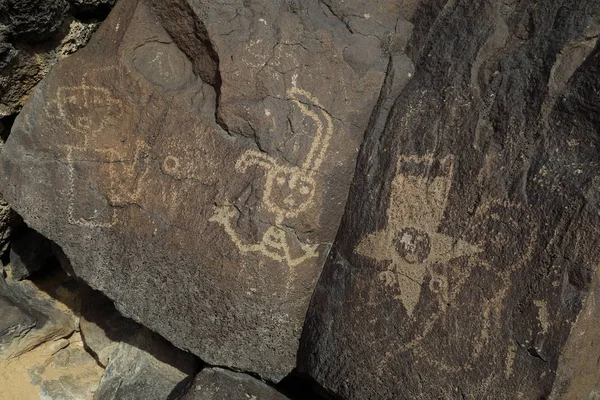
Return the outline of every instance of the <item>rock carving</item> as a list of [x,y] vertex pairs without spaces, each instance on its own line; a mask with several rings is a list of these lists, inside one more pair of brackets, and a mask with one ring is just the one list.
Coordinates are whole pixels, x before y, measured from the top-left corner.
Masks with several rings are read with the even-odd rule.
[[[266,177],[262,194],[262,204],[275,218],[275,225],[267,229],[260,242],[253,244],[244,244],[234,228],[233,219],[239,216],[239,212],[230,204],[216,208],[215,213],[210,221],[220,223],[239,250],[244,253],[258,252],[278,262],[284,262],[291,266],[296,266],[309,259],[317,256],[316,245],[300,244],[299,255],[293,255],[288,236],[282,226],[285,220],[294,218],[305,212],[313,205],[316,191],[316,176],[325,157],[333,132],[332,118],[311,94],[296,87],[294,78],[292,87],[286,93],[303,114],[314,121],[316,128],[316,133],[304,163],[300,167],[285,165],[266,153],[254,150],[248,150],[240,156],[235,165],[237,171],[244,174],[250,167],[259,167],[264,169]],[[318,113],[309,108],[308,103],[319,109]]]
[[[408,315],[412,316],[421,294],[425,277],[429,275],[429,290],[447,297],[447,279],[433,266],[446,263],[453,259],[478,253],[481,249],[464,241],[438,232],[439,226],[442,220],[451,184],[454,167],[454,156],[446,156],[437,163],[432,156],[404,156],[398,161],[397,174],[392,184],[387,227],[363,238],[356,249],[357,254],[388,263],[388,267],[378,275],[380,280],[385,286],[396,288],[398,293],[395,298],[402,301]],[[438,164],[437,171],[433,167]]]

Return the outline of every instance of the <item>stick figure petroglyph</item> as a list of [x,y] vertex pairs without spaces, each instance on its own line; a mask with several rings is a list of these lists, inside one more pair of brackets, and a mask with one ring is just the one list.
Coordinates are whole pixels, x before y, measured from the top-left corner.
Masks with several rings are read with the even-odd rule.
[[[316,132],[305,160],[300,166],[286,165],[266,153],[254,150],[249,150],[242,154],[235,165],[237,171],[245,174],[250,167],[262,168],[266,176],[262,195],[262,204],[268,212],[275,216],[275,224],[267,229],[260,242],[253,244],[244,244],[233,226],[233,220],[240,214],[236,208],[228,204],[216,209],[211,221],[221,224],[238,249],[243,252],[259,252],[276,261],[284,262],[291,266],[296,266],[308,259],[318,256],[315,245],[300,244],[299,255],[293,255],[288,233],[282,227],[285,220],[294,218],[307,211],[314,203],[317,183],[315,177],[319,170],[325,157],[333,132],[332,118],[311,94],[295,86],[295,79],[291,88],[287,90],[287,94],[303,115],[311,119],[316,127]],[[313,105],[319,113],[313,111],[308,105]]]
[[479,253],[481,249],[465,241],[437,232],[442,220],[452,180],[454,161],[453,156],[447,156],[437,162],[430,156],[404,156],[399,159],[397,174],[392,183],[387,228],[368,235],[355,248],[358,254],[388,263],[387,269],[379,274],[379,279],[387,286],[396,287],[400,293],[395,297],[402,301],[408,315],[412,316],[421,293],[425,277],[430,275],[429,288],[432,292],[440,293],[443,298],[447,297],[447,280],[437,267],[459,257]]

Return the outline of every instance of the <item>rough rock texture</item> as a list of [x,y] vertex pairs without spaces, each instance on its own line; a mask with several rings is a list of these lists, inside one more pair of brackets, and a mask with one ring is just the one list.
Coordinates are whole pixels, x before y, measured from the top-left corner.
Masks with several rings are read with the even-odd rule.
[[405,81],[413,67],[407,57],[389,55],[404,48],[410,34],[410,24],[399,16],[399,6],[374,1],[367,12],[345,19],[327,1],[281,2],[262,1],[203,2],[198,1],[121,1],[87,47],[55,67],[40,85],[17,120],[2,154],[1,190],[11,204],[31,226],[62,246],[76,274],[114,299],[119,310],[214,365],[226,365],[258,373],[271,380],[279,380],[295,366],[297,346],[309,299],[339,224],[355,164],[355,159],[392,58],[399,61],[393,70],[403,71]]
[[133,321],[124,317],[117,312],[112,302],[99,292],[88,289],[82,295],[82,301],[80,323],[80,329],[86,345],[95,356],[100,364],[106,367],[107,366],[111,356],[118,346],[121,341],[125,341],[139,330],[140,326]]
[[555,383],[550,398],[552,400],[577,400],[582,399],[591,400],[600,399],[600,325],[597,321],[600,321],[600,271],[597,270],[592,282],[590,293],[577,320],[571,332],[571,336],[568,343],[562,351]]
[[174,348],[166,341],[146,329],[140,329],[134,334],[126,338],[112,354],[95,396],[94,400],[102,400],[125,399],[131,400],[162,399],[179,399],[193,378],[200,368],[199,362],[194,356]]
[[66,0],[0,0],[0,24],[2,24],[2,30],[5,35],[9,35],[16,40],[22,40],[28,42],[38,42],[47,39],[57,32],[61,26],[67,15],[69,4]]
[[85,351],[80,335],[76,333],[66,339],[60,339],[43,343],[30,351],[10,360],[0,362],[0,395],[2,399],[11,399],[27,400],[31,399],[58,400],[92,400],[102,376],[103,370],[96,362],[92,356]]
[[[0,360],[7,360],[18,356],[30,350],[43,343],[69,336],[76,330],[78,321],[76,316],[70,311],[61,300],[61,296],[52,296],[29,281],[17,282],[6,280],[0,276]],[[52,286],[62,291],[62,297],[71,297],[68,289],[50,282]]]
[[237,373],[231,371],[218,368],[208,368],[201,371],[196,377],[186,395],[182,397],[182,400],[219,400],[223,399],[240,400],[287,400],[288,398],[269,386],[262,382],[245,374]]
[[98,18],[106,14],[113,2],[109,0],[74,0],[73,12],[81,12],[90,17],[82,21],[70,15],[70,3],[66,0],[0,0],[0,119],[18,113],[33,88],[43,77],[55,63],[85,45],[98,25]]
[[569,0],[507,2],[455,1],[423,1],[411,19],[415,28],[409,47],[416,73],[395,102],[384,130],[368,130],[343,221],[311,304],[301,346],[300,367],[328,389],[347,399],[547,399],[555,381],[559,357],[586,298],[600,255],[599,151],[600,55],[598,48],[600,2],[591,0],[574,2]]
[[0,257],[7,251],[10,240],[11,235],[13,228],[13,224],[15,220],[15,213],[5,201],[0,197]]

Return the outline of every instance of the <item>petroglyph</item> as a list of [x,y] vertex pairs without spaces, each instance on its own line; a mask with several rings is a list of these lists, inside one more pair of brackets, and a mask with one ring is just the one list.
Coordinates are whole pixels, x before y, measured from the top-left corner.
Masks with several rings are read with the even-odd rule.
[[[141,195],[141,183],[149,168],[148,144],[142,141],[131,143],[110,141],[111,133],[108,127],[117,125],[124,113],[123,103],[110,88],[93,83],[90,76],[104,76],[105,73],[114,75],[117,68],[111,66],[90,71],[82,75],[80,85],[58,87],[56,100],[49,104],[47,111],[50,117],[53,110],[70,131],[79,134],[65,147],[67,166],[67,219],[70,224],[92,228],[110,228],[117,222],[117,217],[115,207],[138,202]],[[89,182],[85,181],[84,176],[79,176],[85,163],[95,163],[100,173],[107,175],[109,184],[105,190],[92,190]],[[93,209],[91,197],[96,201],[98,208],[91,210],[76,209],[76,203]],[[91,196],[81,201],[81,196]]]
[[[108,228],[114,226],[117,221],[115,206],[121,206],[134,203],[138,203],[141,197],[142,182],[149,169],[148,145],[144,142],[138,141],[133,152],[124,152],[120,154],[116,149],[87,149],[83,147],[67,146],[68,205],[67,210],[67,219],[70,224],[92,228]],[[95,210],[93,215],[76,215],[75,206],[77,197],[76,193],[77,189],[76,181],[77,177],[76,165],[81,163],[96,163],[103,165],[108,177],[109,187],[105,196],[105,207],[101,210]],[[81,156],[92,153],[92,160],[85,157],[81,160],[77,159],[77,155]],[[111,208],[108,212],[105,208]],[[133,158],[127,156],[132,154]]]
[[81,84],[76,86],[66,87],[59,87],[57,90],[57,99],[54,103],[61,118],[73,131],[81,133],[83,140],[79,147],[87,147],[90,137],[94,137],[96,134],[104,132],[107,124],[118,120],[123,114],[123,103],[108,88],[95,86],[88,82],[89,80],[88,75],[100,72],[104,70],[113,71],[115,67],[107,67],[83,74]]
[[254,252],[258,252],[278,262],[284,262],[289,266],[294,267],[301,264],[308,259],[318,256],[317,245],[309,245],[300,243],[299,256],[292,255],[292,248],[289,237],[284,230],[278,227],[274,226],[269,227],[263,236],[260,242],[252,244],[245,244],[235,229],[233,221],[239,217],[239,211],[232,205],[225,205],[216,209],[215,213],[210,219],[210,221],[219,223],[224,229],[239,250],[245,253]]
[[387,269],[379,274],[379,278],[383,285],[395,288],[398,294],[394,297],[402,302],[408,315],[412,316],[421,294],[426,276],[429,276],[429,288],[432,292],[440,294],[444,301],[448,295],[448,282],[444,274],[439,274],[433,267],[437,264],[446,264],[454,259],[475,254],[481,251],[478,247],[438,232],[444,213],[451,184],[454,167],[454,158],[448,155],[438,162],[431,156],[402,156],[397,164],[397,175],[391,185],[391,193],[387,225],[385,229],[366,235],[355,250],[359,254],[388,264]]
[[[217,208],[211,221],[221,224],[237,248],[242,252],[258,252],[276,261],[285,262],[290,266],[296,266],[309,259],[317,256],[316,246],[301,244],[301,255],[296,257],[291,256],[291,249],[285,232],[282,228],[284,221],[295,218],[304,213],[314,204],[317,182],[315,178],[325,158],[333,132],[333,123],[331,117],[311,94],[297,87],[294,76],[291,88],[287,90],[287,95],[303,115],[311,119],[316,127],[315,135],[305,159],[301,166],[287,165],[266,153],[254,150],[249,150],[242,154],[234,166],[239,173],[246,173],[250,167],[261,167],[266,174],[261,198],[263,207],[271,214],[275,216],[275,224],[266,230],[260,242],[250,245],[243,244],[235,230],[232,221],[238,214],[228,206]],[[310,103],[319,113],[309,108]]]

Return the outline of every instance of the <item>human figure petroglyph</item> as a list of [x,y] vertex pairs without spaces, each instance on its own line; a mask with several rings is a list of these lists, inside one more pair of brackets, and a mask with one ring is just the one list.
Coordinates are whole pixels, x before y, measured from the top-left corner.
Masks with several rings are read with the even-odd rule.
[[299,255],[292,254],[292,247],[286,231],[276,226],[270,226],[264,234],[260,242],[251,244],[245,244],[234,228],[234,220],[240,216],[239,211],[232,205],[226,205],[216,209],[215,213],[210,220],[218,223],[222,225],[228,235],[239,250],[245,253],[252,252],[259,252],[272,259],[279,262],[283,262],[292,267],[296,266],[311,258],[318,256],[317,245],[309,245],[300,243]]
[[[266,153],[254,150],[249,150],[242,154],[234,166],[239,173],[246,173],[249,168],[256,167],[263,169],[265,174],[265,181],[261,197],[263,206],[267,211],[275,216],[275,224],[267,229],[260,242],[249,245],[243,244],[231,221],[238,216],[238,211],[228,205],[216,209],[211,221],[221,224],[238,249],[243,252],[258,252],[276,261],[285,262],[290,266],[296,266],[308,259],[318,256],[315,245],[300,244],[301,256],[293,256],[290,245],[291,242],[282,226],[285,220],[296,218],[314,205],[317,182],[315,178],[323,162],[333,134],[333,123],[331,117],[311,94],[297,87],[294,77],[291,88],[285,93],[303,114],[314,122],[316,129],[314,139],[303,163],[299,166],[285,164]],[[312,105],[318,112],[313,111],[308,105]]]
[[426,276],[430,276],[429,283],[430,291],[440,294],[443,300],[448,297],[448,282],[444,273],[439,272],[443,265],[456,258],[477,253],[482,250],[462,240],[437,232],[442,220],[451,185],[455,159],[451,156],[446,156],[438,162],[430,156],[402,156],[398,162],[397,174],[392,183],[387,225],[385,229],[366,235],[356,248],[358,254],[388,263],[387,269],[379,274],[380,281],[386,286],[397,288],[398,293],[395,297],[402,301],[408,315],[412,316],[420,296]]
[[[57,88],[57,100],[53,103],[58,115],[72,132],[79,134],[71,144],[65,146],[67,164],[68,194],[67,220],[71,224],[93,228],[110,228],[117,222],[115,206],[138,202],[141,189],[140,183],[148,170],[148,146],[146,142],[124,143],[120,142],[111,146],[109,127],[117,124],[124,113],[123,102],[107,87],[93,85],[88,75],[115,72],[116,67],[105,67],[83,74],[79,85]],[[89,188],[78,188],[77,179],[77,165],[82,163],[99,163],[108,180],[107,192],[102,194],[105,198],[104,209],[96,210],[91,214],[84,215],[76,209],[76,200],[82,201],[76,193],[78,189],[88,192]]]

